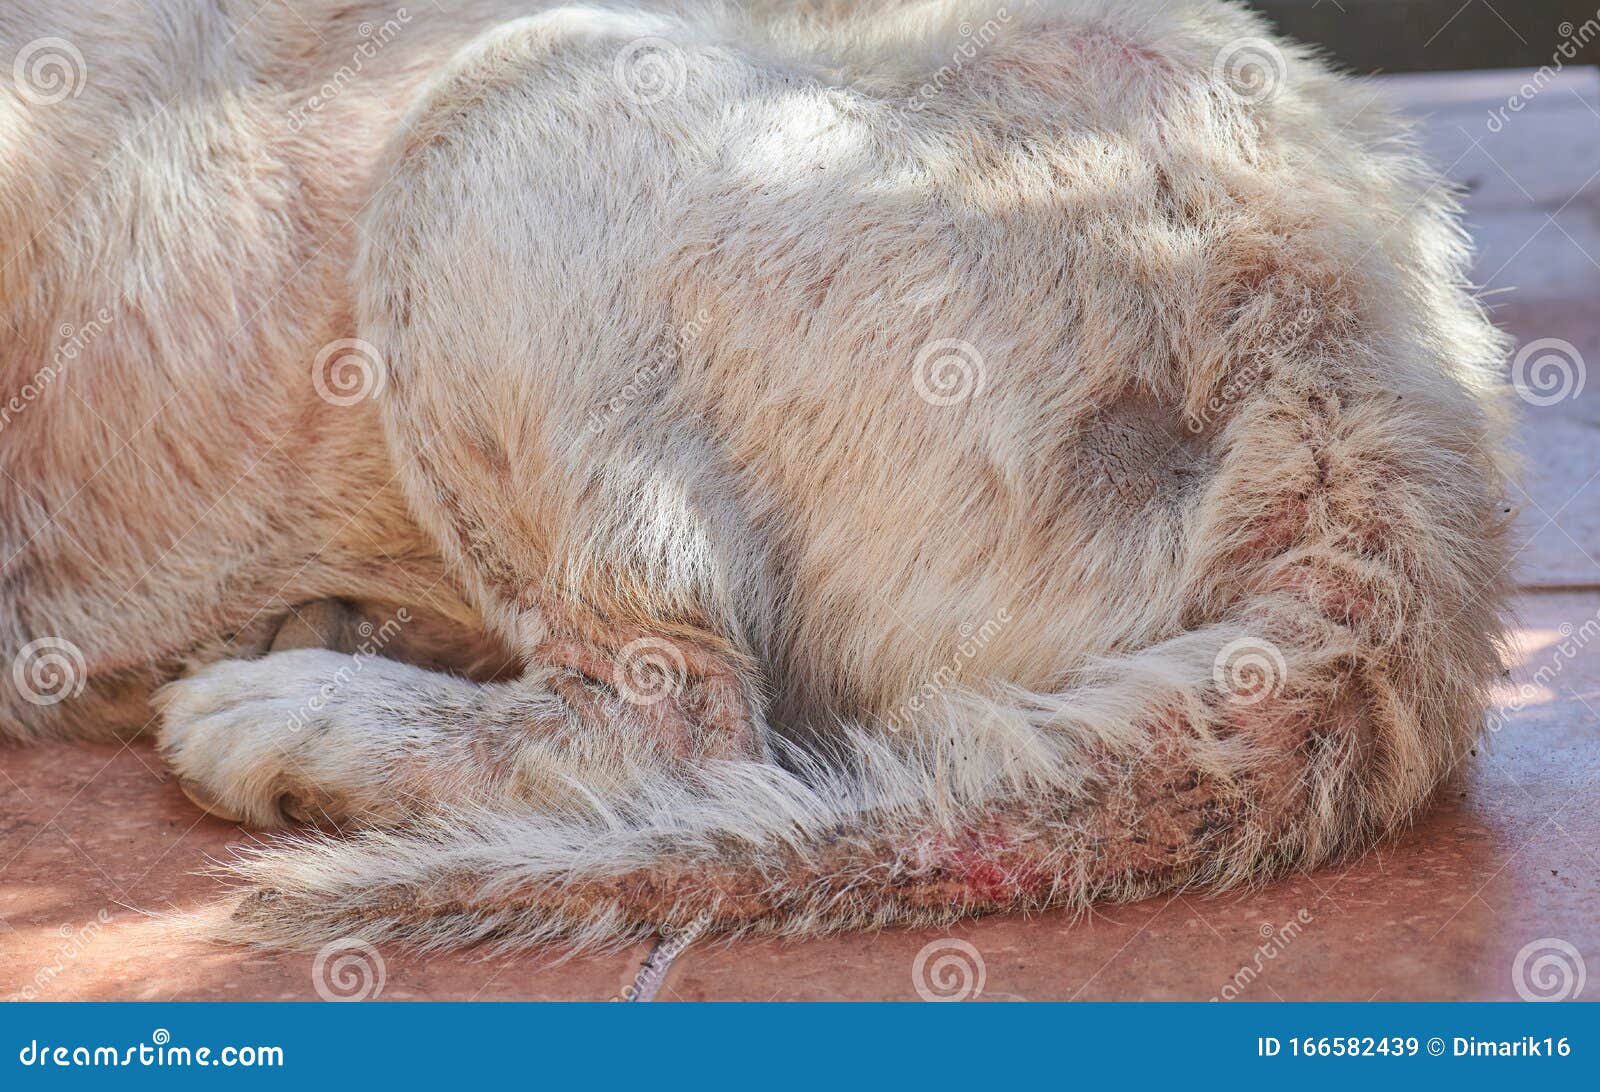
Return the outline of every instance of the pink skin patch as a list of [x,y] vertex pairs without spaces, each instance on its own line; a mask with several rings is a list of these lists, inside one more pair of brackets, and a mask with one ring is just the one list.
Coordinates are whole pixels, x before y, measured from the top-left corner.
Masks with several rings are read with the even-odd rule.
[[1004,904],[1017,902],[1048,890],[1051,879],[1029,856],[1015,840],[991,829],[970,828],[965,832],[938,838],[924,845],[919,855],[926,863],[947,873],[962,895],[975,902]]

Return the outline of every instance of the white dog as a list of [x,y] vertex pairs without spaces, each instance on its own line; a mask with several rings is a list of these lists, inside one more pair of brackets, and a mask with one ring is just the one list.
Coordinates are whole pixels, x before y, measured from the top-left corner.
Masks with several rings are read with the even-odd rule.
[[1372,95],[1218,0],[949,0],[554,7],[510,0],[394,6],[372,0],[157,0],[105,10],[89,0],[12,0],[0,9],[1,133],[0,468],[2,730],[17,740],[153,731],[197,803],[257,827],[308,819],[340,827],[250,859],[235,935],[290,945],[348,933],[419,941],[606,944],[696,920],[720,931],[810,932],[1240,883],[1349,854],[1406,821],[1475,740],[1496,651],[1504,546],[1503,343],[1463,285],[1466,251],[1450,197]]

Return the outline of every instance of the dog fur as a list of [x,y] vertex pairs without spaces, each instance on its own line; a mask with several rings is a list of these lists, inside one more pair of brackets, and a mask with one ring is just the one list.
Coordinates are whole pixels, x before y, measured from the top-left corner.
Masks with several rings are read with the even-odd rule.
[[[693,920],[721,932],[813,933],[1251,882],[1353,853],[1407,821],[1476,740],[1496,654],[1505,549],[1503,342],[1470,294],[1453,198],[1372,92],[1217,0],[987,0],[554,6],[501,0],[396,8],[365,0],[151,0],[105,12],[85,0],[16,0],[0,10],[5,59],[46,37],[72,43],[87,78],[57,102],[0,83],[1,379],[14,397],[0,426],[0,654],[20,681],[47,637],[81,654],[63,701],[0,687],[0,729],[15,741],[154,733],[196,801],[262,828],[310,818],[342,828],[283,839],[233,866],[247,886],[228,935],[290,946],[351,934],[421,943],[612,945]],[[1237,86],[1226,61],[1245,46],[1283,63],[1268,94]]]

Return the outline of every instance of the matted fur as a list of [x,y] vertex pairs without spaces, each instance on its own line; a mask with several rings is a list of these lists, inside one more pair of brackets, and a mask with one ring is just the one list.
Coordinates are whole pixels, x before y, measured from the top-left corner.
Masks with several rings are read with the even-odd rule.
[[[4,731],[18,740],[139,730],[154,686],[161,749],[199,800],[264,827],[307,813],[361,828],[276,842],[232,867],[249,887],[228,935],[289,945],[350,933],[423,943],[607,945],[701,918],[719,932],[807,933],[1249,882],[1356,851],[1407,820],[1476,739],[1495,654],[1505,549],[1502,342],[1464,286],[1467,252],[1451,196],[1380,102],[1238,8],[1209,0],[642,5],[419,4],[357,76],[323,93],[361,33],[397,17],[377,3],[97,5],[23,0],[0,11],[5,56],[45,35],[73,41],[90,76],[78,96],[44,106],[0,86],[3,382],[35,377],[64,324],[114,314],[1,432],[4,658],[44,634],[69,639],[86,659],[83,693],[46,706],[4,689]],[[293,611],[333,598],[386,637],[380,656],[271,644]],[[349,406],[319,397],[311,368],[326,345],[354,337],[372,347],[383,388]],[[1272,94],[1241,94],[1224,62],[1242,43],[1285,59]],[[642,648],[665,672],[666,694],[641,701],[628,685]],[[645,52],[665,65],[666,93],[630,86],[627,66]]]

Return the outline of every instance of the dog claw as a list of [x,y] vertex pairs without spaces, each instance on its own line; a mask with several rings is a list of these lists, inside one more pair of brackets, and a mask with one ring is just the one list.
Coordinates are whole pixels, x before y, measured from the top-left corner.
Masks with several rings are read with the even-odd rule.
[[180,777],[177,781],[179,788],[190,801],[207,814],[227,822],[240,823],[244,821],[244,817],[216,801],[203,789],[193,782]]

